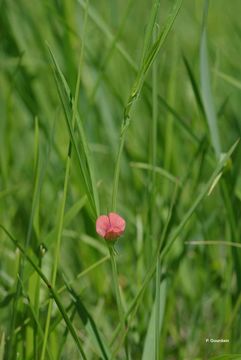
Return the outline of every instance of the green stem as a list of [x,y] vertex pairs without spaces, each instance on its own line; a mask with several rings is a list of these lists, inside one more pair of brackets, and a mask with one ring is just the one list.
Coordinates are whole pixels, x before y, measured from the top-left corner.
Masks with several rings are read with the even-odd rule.
[[113,189],[112,194],[112,211],[115,212],[116,210],[117,197],[118,189],[119,177],[120,169],[120,165],[121,157],[124,145],[125,139],[125,133],[127,128],[126,127],[124,131],[123,131],[121,136],[119,148],[116,163],[114,177]]
[[159,343],[160,329],[160,259],[159,256],[157,261],[156,268],[156,296],[155,311],[155,359],[158,360],[159,360],[160,356],[160,347]]
[[[62,201],[60,209],[60,212],[58,226],[57,240],[56,245],[54,262],[52,278],[52,286],[55,287],[56,281],[57,273],[59,258],[60,249],[62,233],[64,217],[64,213],[67,194],[68,183],[70,171],[70,167],[71,159],[68,155],[66,166],[64,185],[64,189]],[[53,299],[50,299],[48,309],[46,322],[45,329],[45,333],[42,350],[41,355],[41,360],[45,360],[45,356],[48,337],[51,317],[53,303]]]
[[[40,287],[40,279],[41,278],[37,277],[36,282],[36,287],[34,301],[34,309],[36,316],[37,321],[39,321],[39,305]],[[38,354],[38,334],[39,330],[38,326],[35,326],[34,335],[34,352],[35,360],[39,359]],[[39,263],[39,268],[41,268],[41,264],[42,260],[40,256]],[[37,325],[37,322],[36,323]]]
[[109,245],[110,260],[111,260],[112,271],[114,286],[116,299],[118,310],[121,327],[123,330],[125,327],[125,312],[123,308],[121,297],[119,283],[118,278],[117,263],[116,265],[115,254],[114,249],[112,245]]
[[[31,210],[30,217],[28,225],[27,235],[24,242],[24,248],[27,249],[31,241],[33,227],[34,217],[35,212],[38,208],[40,187],[40,182],[39,178],[40,174],[39,169],[39,139],[38,122],[36,118],[35,123],[35,137],[34,160],[34,175],[33,194]],[[12,306],[12,315],[10,323],[10,338],[9,343],[7,349],[7,355],[10,360],[13,354],[14,345],[16,340],[14,335],[14,331],[16,323],[17,317],[17,311],[21,294],[21,282],[23,278],[24,272],[24,266],[25,260],[24,255],[19,257],[18,272],[17,282],[16,289],[16,295],[14,298]]]
[[[116,299],[118,310],[120,322],[120,330],[124,337],[125,357],[126,360],[130,359],[129,349],[127,336],[127,332],[128,330],[126,326],[125,311],[122,302],[120,290],[118,278],[118,274],[116,261],[115,256],[115,250],[113,245],[109,245],[110,258],[111,262],[113,278]],[[113,353],[111,359],[115,359],[115,353]]]
[[[151,226],[151,246],[154,239],[155,223],[155,217],[156,187],[156,173],[154,169],[156,165],[157,151],[157,130],[158,110],[158,106],[157,97],[158,93],[157,88],[157,75],[158,77],[157,61],[154,61],[152,71],[152,133],[152,152],[151,163],[152,167],[151,190],[151,214],[150,212],[151,218],[150,224]],[[156,270],[155,293],[155,359],[159,360],[159,347],[160,325],[160,258],[158,253],[156,264]],[[157,31],[154,31],[153,37],[153,41],[155,41],[157,36]],[[152,258],[151,248],[149,252]]]
[[49,282],[47,278],[41,270],[34,262],[31,258],[26,252],[24,248],[8,231],[5,227],[0,224],[0,227],[5,233],[12,242],[21,252],[24,256],[25,258],[32,267],[37,273],[47,287],[59,310],[66,324],[66,325],[70,332],[74,341],[75,341],[81,356],[81,359],[87,360],[87,358],[85,354],[76,331],[65,310],[59,298],[57,293],[53,287]]
[[[72,150],[72,146],[71,139],[69,142],[65,173],[64,184],[63,196],[60,208],[60,213],[58,221],[58,229],[56,247],[54,262],[52,280],[52,286],[55,287],[58,266],[61,241],[64,219],[64,214],[66,202],[68,185],[69,180],[70,172]],[[83,60],[84,40],[84,35],[83,38],[81,49],[78,71],[73,108],[72,115],[72,120],[73,130],[75,127],[76,119],[80,85],[81,73],[82,64]],[[52,310],[53,302],[50,298],[48,309],[46,322],[45,329],[45,333],[42,350],[41,356],[41,360],[45,360],[45,355],[47,342],[49,331]],[[85,11],[84,23],[83,28],[83,33],[85,35],[86,23],[87,25],[88,7],[88,1],[87,3],[87,7]]]

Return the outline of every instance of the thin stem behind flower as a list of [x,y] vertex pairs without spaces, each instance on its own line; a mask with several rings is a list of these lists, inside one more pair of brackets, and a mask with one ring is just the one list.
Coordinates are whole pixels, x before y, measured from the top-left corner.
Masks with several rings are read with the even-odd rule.
[[119,285],[118,276],[117,266],[115,256],[115,251],[113,247],[114,246],[109,246],[110,258],[111,262],[113,279],[115,292],[116,299],[118,310],[120,322],[122,329],[124,329],[125,325],[125,312],[122,303]]

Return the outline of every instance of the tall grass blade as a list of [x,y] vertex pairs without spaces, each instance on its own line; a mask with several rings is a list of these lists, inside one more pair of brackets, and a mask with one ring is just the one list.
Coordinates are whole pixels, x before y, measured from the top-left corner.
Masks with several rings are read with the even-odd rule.
[[[166,110],[171,113],[181,127],[186,133],[189,137],[194,143],[198,143],[201,141],[198,137],[193,131],[191,127],[184,120],[173,107],[168,104],[166,100],[158,93],[158,100],[161,105],[163,105]],[[108,40],[113,41],[114,36],[106,23],[94,9],[93,7],[89,6],[89,16],[92,21],[101,32]],[[116,43],[116,48],[119,53],[135,73],[137,75],[139,70],[138,66],[129,53],[128,53],[121,43]],[[145,78],[144,85],[151,92],[151,87]],[[86,5],[84,0],[78,0],[81,6],[85,9]]]
[[197,83],[190,65],[186,57],[184,56],[183,55],[183,59],[186,70],[191,83],[194,95],[195,95],[196,101],[200,110],[203,116],[205,113],[205,111],[201,95],[199,91],[199,89]]
[[[30,243],[32,247],[35,244],[31,244],[34,220],[37,212],[38,212],[39,199],[41,186],[42,184],[40,180],[39,152],[39,140],[38,121],[36,118],[35,123],[35,132],[34,155],[34,174],[32,202],[30,215],[27,232],[24,242],[24,249],[27,249],[30,245]],[[17,314],[20,299],[21,295],[21,281],[23,281],[24,272],[25,264],[25,257],[23,253],[20,257],[19,265],[19,269],[18,271],[19,275],[17,279],[16,291],[16,295],[14,298],[12,312],[11,324],[10,331],[10,339],[7,348],[7,352],[10,359],[12,355],[13,344],[15,341],[15,337],[14,330],[16,326]]]
[[206,196],[207,196],[214,181],[220,172],[222,172],[224,167],[225,167],[226,163],[230,158],[230,157],[236,148],[239,142],[239,140],[238,139],[217,165],[209,180],[205,185],[200,193],[196,198],[193,203],[191,207],[183,217],[181,222],[173,232],[171,235],[169,240],[167,244],[161,253],[161,258],[163,258],[167,253],[170,249],[174,242],[177,238],[181,232],[183,228],[191,216],[192,216],[196,209],[204,198]]
[[66,287],[71,296],[74,298],[75,306],[78,314],[82,321],[87,333],[90,337],[91,340],[98,350],[99,356],[104,359],[106,360],[110,359],[111,355],[110,349],[109,348],[107,344],[104,340],[103,336],[98,329],[98,328],[94,320],[94,319],[88,311],[78,295],[75,292],[68,284],[66,281]]
[[126,105],[124,109],[124,115],[121,130],[120,143],[115,167],[114,176],[112,196],[112,210],[115,212],[116,208],[118,187],[120,170],[120,165],[121,157],[125,142],[126,132],[130,124],[130,115],[132,107],[135,101],[138,97],[140,93],[147,73],[160,50],[164,43],[168,35],[172,28],[174,22],[182,4],[182,0],[176,0],[174,4],[173,8],[168,17],[163,28],[159,33],[155,42],[144,58],[141,66],[137,74],[136,79],[133,85]]
[[49,291],[51,296],[52,296],[65,322],[65,323],[69,330],[78,349],[81,357],[81,359],[87,360],[87,358],[84,352],[80,341],[75,329],[70,320],[61,302],[57,293],[54,289],[51,284],[41,270],[35,263],[32,259],[26,252],[24,248],[8,231],[5,227],[0,224],[0,227],[11,241],[21,252],[25,257],[26,260],[37,273],[44,283]]
[[93,220],[97,217],[99,213],[99,204],[98,195],[95,182],[93,178],[93,168],[91,162],[90,154],[88,146],[83,127],[79,119],[76,111],[76,120],[81,142],[80,146],[82,146],[80,150],[77,142],[73,125],[71,122],[72,118],[72,107],[73,109],[71,92],[62,72],[61,71],[53,54],[53,53],[48,45],[49,54],[52,60],[52,66],[59,95],[64,110],[65,118],[66,122],[69,133],[70,138],[77,155],[80,172],[84,183],[86,194],[87,195],[92,212]]
[[[153,305],[149,322],[145,339],[142,360],[155,360],[159,358],[154,354],[156,354],[154,345],[155,341],[155,332],[156,310],[156,299]],[[160,293],[161,295],[159,303],[159,335],[160,337],[160,333],[164,316],[166,302],[167,288],[167,281],[165,280],[160,284],[159,282],[160,289]],[[158,345],[160,345],[159,342]]]
[[4,356],[5,342],[5,333],[2,333],[0,345],[0,360],[4,360]]
[[221,151],[221,146],[220,142],[218,126],[213,97],[212,95],[210,75],[208,59],[207,40],[207,20],[208,12],[209,0],[205,0],[205,5],[204,10],[202,30],[200,49],[200,70],[201,86],[201,90],[202,98],[210,133],[212,144],[215,151],[216,157],[219,158]]
[[[144,280],[142,285],[128,309],[125,315],[126,320],[134,310],[135,311],[136,307],[140,302],[140,298],[141,298],[155,272],[157,257],[160,255],[161,262],[167,254],[175,241],[192,215],[193,215],[200,204],[207,195],[210,188],[213,182],[216,177],[223,169],[227,161],[230,157],[236,148],[240,140],[237,140],[217,165],[209,179],[204,186],[202,190],[199,195],[197,195],[196,199],[193,204],[183,217],[180,223],[172,233],[168,236],[167,243],[164,242],[162,238],[166,236],[166,231],[170,220],[174,204],[172,204],[168,220],[165,226],[164,232],[159,242],[158,248],[151,266],[147,272]],[[162,244],[165,244],[163,248],[162,248],[160,253],[160,248]],[[120,328],[118,328],[119,333]]]
[[142,56],[142,64],[146,56],[151,43],[152,43],[152,38],[155,25],[158,14],[158,12],[160,5],[160,0],[154,0],[152,6],[150,16],[147,27],[145,33],[143,49]]

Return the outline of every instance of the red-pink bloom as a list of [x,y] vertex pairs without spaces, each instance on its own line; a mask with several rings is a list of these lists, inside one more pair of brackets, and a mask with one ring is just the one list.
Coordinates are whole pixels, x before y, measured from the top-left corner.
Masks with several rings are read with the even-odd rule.
[[112,212],[107,215],[100,215],[96,221],[96,231],[99,235],[107,240],[115,240],[123,234],[125,230],[125,221],[122,217],[117,214],[113,212]]

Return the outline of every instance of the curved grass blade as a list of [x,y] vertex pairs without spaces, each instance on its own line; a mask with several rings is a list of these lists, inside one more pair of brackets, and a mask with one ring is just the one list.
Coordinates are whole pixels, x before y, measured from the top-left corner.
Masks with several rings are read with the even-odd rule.
[[70,138],[76,153],[80,170],[81,176],[83,180],[87,197],[92,211],[92,216],[94,220],[99,214],[99,203],[97,190],[96,185],[93,174],[93,166],[92,168],[90,153],[87,142],[82,124],[80,120],[76,110],[76,122],[80,137],[80,151],[78,146],[74,129],[72,122],[72,111],[73,107],[72,100],[72,96],[69,87],[65,78],[57,63],[52,51],[48,45],[49,52],[52,62],[52,67],[57,88],[58,92],[63,108],[65,116],[66,123],[69,133]]
[[69,294],[73,297],[76,309],[78,314],[84,325],[87,332],[92,340],[94,345],[98,348],[101,359],[103,359],[107,360],[111,358],[111,353],[109,348],[103,337],[98,329],[93,317],[92,317],[78,295],[76,293],[68,284],[69,283],[65,282],[66,289],[68,290]]
[[[199,143],[200,141],[198,136],[194,133],[192,129],[177,112],[174,108],[167,103],[165,99],[158,94],[158,100],[160,104],[162,104],[167,111],[170,112],[177,121],[177,122],[186,133],[189,137],[194,143]],[[113,41],[114,36],[105,21],[98,14],[93,7],[89,6],[89,17],[95,25],[102,33],[108,40]],[[130,55],[123,46],[123,45],[117,42],[116,47],[117,50],[123,58],[129,65],[133,71],[137,74],[138,72],[138,66]],[[78,0],[82,8],[85,9],[86,5],[84,0]],[[151,92],[151,87],[145,78],[144,85]]]
[[[64,181],[64,186],[63,193],[59,210],[59,214],[58,218],[57,227],[56,247],[55,251],[53,267],[52,272],[52,286],[55,287],[56,282],[60,251],[62,234],[63,230],[64,220],[64,215],[66,203],[71,164],[72,143],[69,141],[68,153],[66,163]],[[82,65],[84,46],[84,40],[82,43],[80,57],[79,62],[78,73],[75,91],[75,96],[73,105],[71,113],[71,120],[68,124],[74,129],[76,120],[77,108],[77,104],[79,96],[80,81]],[[45,327],[45,334],[42,349],[41,356],[41,360],[45,360],[45,354],[48,338],[49,329],[51,317],[53,301],[54,300],[50,299],[48,307],[46,322]],[[87,23],[88,7],[86,8],[84,19],[83,32],[85,35],[86,23]],[[82,135],[82,140],[84,137],[84,132]],[[66,119],[70,120],[67,116]],[[67,84],[65,81],[65,87]],[[61,73],[59,75],[61,78]],[[84,140],[82,142],[84,145]],[[87,165],[89,163],[86,161]],[[90,178],[91,181],[91,175]],[[92,185],[92,183],[89,184]]]
[[11,241],[21,252],[24,255],[26,260],[32,267],[37,273],[44,283],[48,289],[56,304],[62,316],[65,323],[69,330],[78,349],[81,357],[81,359],[87,360],[87,358],[85,354],[78,336],[75,329],[66,312],[61,302],[57,293],[50,283],[47,278],[41,270],[26,252],[24,248],[8,231],[4,226],[0,224],[0,227]]
[[136,79],[133,85],[126,105],[124,109],[124,115],[121,128],[121,132],[119,148],[117,156],[116,164],[114,173],[114,177],[112,195],[112,210],[115,212],[116,208],[118,187],[120,170],[120,165],[121,157],[124,146],[126,134],[128,128],[130,124],[130,115],[132,107],[134,103],[138,97],[140,93],[147,73],[165,41],[171,29],[182,4],[182,0],[176,0],[174,4],[173,8],[170,14],[167,19],[162,31],[159,32],[157,39],[154,43],[150,50],[144,58],[141,66],[137,74]]
[[164,169],[158,166],[153,166],[149,164],[140,162],[130,162],[130,166],[134,168],[146,170],[151,172],[153,171],[158,174],[162,176],[175,184],[178,183],[178,179],[173,175]]
[[[109,260],[109,254],[98,261],[94,263],[84,270],[79,273],[75,278],[71,279],[68,281],[68,285],[70,285],[77,280],[80,279],[99,266],[103,263]],[[5,307],[8,303],[15,295],[15,293],[11,293],[0,303],[0,307]],[[65,291],[67,289],[66,285],[63,285],[63,286],[56,290],[56,292],[58,295]],[[30,321],[30,317],[26,318],[23,325],[28,325]],[[16,335],[21,331],[22,327],[19,327],[15,329],[15,335]],[[48,300],[46,300],[41,306],[43,307],[47,305],[48,304]],[[52,324],[50,329],[50,333],[55,326]],[[61,313],[59,314],[60,318],[58,322],[60,322],[62,319]],[[68,312],[69,308],[67,308],[66,312]]]
[[[151,266],[146,274],[145,278],[142,285],[128,309],[125,315],[125,319],[127,320],[131,313],[135,312],[137,307],[144,292],[155,272],[157,258],[160,253],[160,260],[164,260],[163,259],[169,251],[171,247],[192,215],[194,214],[196,210],[207,194],[214,180],[219,173],[222,172],[223,168],[230,157],[236,148],[240,140],[237,140],[222,159],[217,165],[212,174],[210,178],[205,185],[200,193],[197,197],[195,202],[183,217],[181,222],[173,232],[168,236],[168,241],[162,250],[160,246],[164,243],[163,238],[165,238],[167,229],[171,218],[172,210],[174,205],[175,197],[173,199],[173,203],[170,208],[169,215],[166,225],[161,238],[159,242],[158,248]],[[115,339],[117,334],[118,334],[121,328],[118,326],[115,333]]]
[[171,235],[169,240],[167,244],[161,253],[161,258],[163,258],[167,253],[178,236],[187,222],[201,202],[208,193],[214,181],[220,172],[222,172],[228,160],[234,151],[237,146],[239,142],[239,140],[237,140],[227,153],[223,157],[221,161],[217,164],[216,168],[211,176],[209,180],[205,185],[200,193],[196,198],[196,199],[191,207],[183,217],[182,221],[181,222]]

